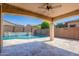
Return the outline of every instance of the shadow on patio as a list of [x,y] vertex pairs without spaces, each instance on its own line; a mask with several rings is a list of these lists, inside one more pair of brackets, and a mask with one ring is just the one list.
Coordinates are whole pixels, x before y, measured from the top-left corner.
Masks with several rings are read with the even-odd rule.
[[53,46],[50,45],[44,42],[36,42],[38,41],[34,42],[20,44],[9,46],[3,47],[2,54],[0,55],[5,56],[78,56],[79,54],[74,53],[60,48]]

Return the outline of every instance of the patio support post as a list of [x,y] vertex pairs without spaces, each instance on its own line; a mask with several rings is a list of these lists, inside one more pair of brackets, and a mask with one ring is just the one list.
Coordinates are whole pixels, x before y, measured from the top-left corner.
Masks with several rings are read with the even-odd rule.
[[1,14],[1,10],[2,4],[0,4],[0,54],[1,52],[2,42],[3,42],[1,38],[2,34],[2,23]]
[[54,23],[53,18],[50,24],[50,41],[54,40]]

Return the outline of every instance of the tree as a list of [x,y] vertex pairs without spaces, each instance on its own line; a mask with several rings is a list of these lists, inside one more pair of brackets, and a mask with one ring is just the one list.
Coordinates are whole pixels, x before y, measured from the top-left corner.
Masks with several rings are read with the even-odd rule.
[[47,22],[43,22],[41,25],[41,29],[44,29],[49,28],[49,23]]
[[59,23],[54,27],[59,28],[64,28],[65,26],[63,23]]

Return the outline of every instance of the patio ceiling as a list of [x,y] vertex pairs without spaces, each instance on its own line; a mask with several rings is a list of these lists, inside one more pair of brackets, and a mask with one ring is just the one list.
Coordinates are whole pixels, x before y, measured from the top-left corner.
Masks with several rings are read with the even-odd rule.
[[[4,12],[11,13],[21,14],[28,15],[38,17],[43,19],[51,21],[52,19],[52,18],[56,20],[57,19],[59,19],[71,16],[75,15],[79,15],[79,4],[76,3],[72,4],[74,3],[67,4],[69,3],[64,4],[64,3],[61,4],[62,6],[58,8],[53,9],[50,13],[49,15],[49,12],[44,12],[38,7],[42,4],[40,3],[11,3],[9,4],[3,4],[3,12],[6,13]],[[53,7],[53,2],[52,5]]]

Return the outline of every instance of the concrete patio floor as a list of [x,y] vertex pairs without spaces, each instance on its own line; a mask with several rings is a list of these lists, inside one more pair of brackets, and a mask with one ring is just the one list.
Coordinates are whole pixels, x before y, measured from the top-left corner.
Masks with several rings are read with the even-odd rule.
[[5,40],[3,43],[5,44],[3,46],[1,55],[4,56],[79,56],[79,41],[77,40],[66,39],[60,38],[54,38],[54,40],[53,41],[49,41],[49,37],[45,38],[40,38],[28,40],[20,40],[22,39],[18,40],[20,39],[16,40]]

